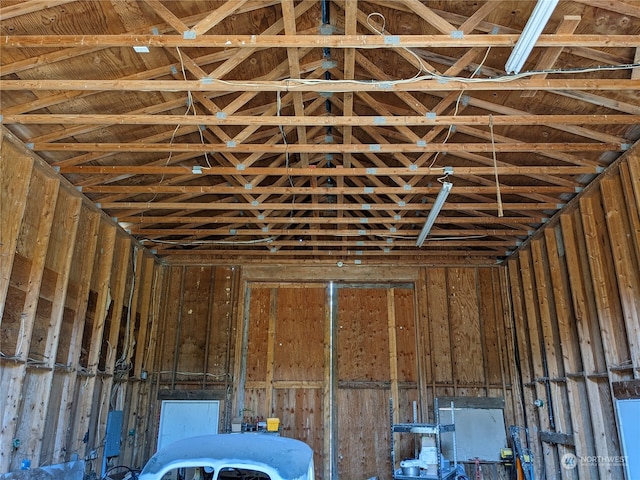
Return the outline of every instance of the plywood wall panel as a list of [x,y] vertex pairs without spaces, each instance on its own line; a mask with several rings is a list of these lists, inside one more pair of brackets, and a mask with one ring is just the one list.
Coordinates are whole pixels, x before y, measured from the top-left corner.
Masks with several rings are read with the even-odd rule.
[[261,417],[265,419],[269,417],[266,398],[267,398],[267,390],[265,387],[259,388],[248,386],[245,390],[245,400],[244,404],[240,410],[241,415],[248,421],[254,422]]
[[158,368],[161,382],[169,381],[173,384],[175,381],[175,370],[174,365],[176,357],[176,351],[178,339],[178,327],[181,310],[180,306],[183,289],[183,285],[184,271],[186,267],[167,267],[166,283],[164,289],[167,294],[163,297],[162,306],[162,310],[163,316],[161,341],[159,349],[158,362]]
[[269,288],[251,288],[250,293],[250,300],[248,316],[249,328],[246,363],[246,379],[248,382],[255,381],[265,381],[267,369],[267,349],[270,311],[271,307],[271,296],[277,294]]
[[504,335],[505,331],[497,326],[502,325],[503,319],[502,312],[497,312],[498,304],[495,297],[500,295],[499,289],[500,285],[499,280],[493,276],[498,270],[491,268],[478,268],[478,283],[479,287],[478,291],[483,293],[478,295],[479,309],[479,324],[481,328],[481,335],[482,349],[484,360],[485,380],[487,384],[501,384],[503,380],[502,373],[502,358],[504,358],[499,337]]
[[398,382],[418,382],[418,367],[416,349],[415,302],[414,290],[411,288],[394,288],[395,324],[396,354],[398,377]]
[[369,389],[339,388],[336,400],[338,407],[338,439],[337,444],[338,474],[339,478],[365,478],[378,477],[382,479],[389,479],[391,475],[389,444],[390,426],[388,407],[389,389]]
[[203,372],[204,364],[204,356],[207,326],[209,322],[209,312],[210,286],[212,282],[212,275],[213,267],[188,267],[184,274],[183,287],[184,294],[182,300],[177,355],[177,364],[176,368],[178,372]]
[[449,319],[448,287],[446,268],[430,268],[427,274],[427,296],[425,300],[428,310],[428,324],[430,328],[431,343],[429,347],[432,352],[433,374],[433,381],[437,383],[453,383],[453,355],[451,343],[451,327]]
[[277,293],[277,302],[276,325],[274,352],[274,380],[305,381],[322,381],[324,377],[324,329],[326,288],[278,288]]
[[451,341],[454,359],[453,364],[455,377],[460,384],[471,383],[481,383],[485,381],[483,367],[484,362],[481,331],[478,307],[476,276],[476,269],[460,268],[450,268],[448,274],[447,282],[449,290],[449,319],[451,323]]
[[214,272],[213,285],[213,295],[212,310],[210,315],[211,325],[209,336],[209,349],[206,370],[217,378],[225,378],[232,368],[230,364],[231,350],[235,336],[233,317],[234,309],[234,284],[236,269],[232,267],[216,267]]
[[277,389],[275,393],[273,415],[281,419],[281,435],[286,437],[299,439],[310,445],[314,452],[314,462],[317,470],[321,469],[323,462],[322,456],[324,439],[323,412],[323,393],[321,388],[290,388],[286,389]]
[[339,381],[384,381],[389,379],[389,357],[387,311],[387,293],[385,288],[339,288],[337,300],[338,304],[338,346],[337,350],[338,372]]

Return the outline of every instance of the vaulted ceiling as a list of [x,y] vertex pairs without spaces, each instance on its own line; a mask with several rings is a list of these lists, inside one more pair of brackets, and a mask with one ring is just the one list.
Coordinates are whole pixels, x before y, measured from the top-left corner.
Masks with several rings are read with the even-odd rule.
[[[0,0],[2,122],[8,131],[27,145],[142,243],[169,261],[212,259],[240,261],[379,263],[449,262],[496,263],[510,255],[640,138],[640,1],[560,0],[520,73],[506,75],[505,64],[537,2],[533,1],[303,0]],[[415,242],[444,182],[454,184],[426,240],[419,248]]]

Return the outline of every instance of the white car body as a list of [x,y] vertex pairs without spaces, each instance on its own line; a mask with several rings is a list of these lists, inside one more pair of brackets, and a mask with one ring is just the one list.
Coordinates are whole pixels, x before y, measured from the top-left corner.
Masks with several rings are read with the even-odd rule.
[[158,452],[148,461],[138,478],[142,480],[161,480],[167,473],[181,469],[198,468],[207,473],[207,478],[218,479],[221,472],[238,469],[244,469],[265,474],[272,480],[314,480],[313,450],[305,443],[294,439],[267,434],[237,433],[199,436],[183,439],[169,445]]

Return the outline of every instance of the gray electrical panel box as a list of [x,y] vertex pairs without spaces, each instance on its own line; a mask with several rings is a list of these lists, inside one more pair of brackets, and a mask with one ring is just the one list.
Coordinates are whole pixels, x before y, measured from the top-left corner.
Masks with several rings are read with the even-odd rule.
[[106,428],[105,449],[105,457],[112,457],[120,455],[120,443],[123,418],[123,411],[114,411],[109,411],[108,415]]

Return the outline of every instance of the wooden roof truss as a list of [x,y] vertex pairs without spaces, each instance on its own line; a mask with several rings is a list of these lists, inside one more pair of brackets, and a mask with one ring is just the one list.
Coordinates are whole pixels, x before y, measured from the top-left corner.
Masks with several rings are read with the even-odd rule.
[[[15,135],[151,250],[172,261],[207,258],[241,261],[384,263],[425,262],[495,263],[508,256],[622,155],[640,137],[640,5],[633,1],[560,1],[520,74],[507,76],[503,67],[536,2],[532,1],[304,0],[98,0],[0,1],[2,121],[6,135]],[[415,241],[445,178],[455,185],[423,246],[417,249]]]

